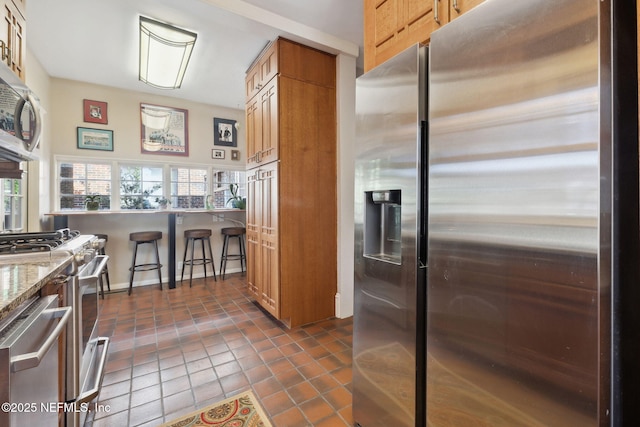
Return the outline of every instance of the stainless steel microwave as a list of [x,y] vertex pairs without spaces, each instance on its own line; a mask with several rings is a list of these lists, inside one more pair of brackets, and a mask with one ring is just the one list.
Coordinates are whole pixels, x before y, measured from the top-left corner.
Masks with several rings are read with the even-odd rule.
[[30,89],[3,64],[0,64],[0,159],[18,162],[22,161],[37,160],[38,156],[33,152],[39,144],[42,126],[41,119],[41,109],[38,99]]

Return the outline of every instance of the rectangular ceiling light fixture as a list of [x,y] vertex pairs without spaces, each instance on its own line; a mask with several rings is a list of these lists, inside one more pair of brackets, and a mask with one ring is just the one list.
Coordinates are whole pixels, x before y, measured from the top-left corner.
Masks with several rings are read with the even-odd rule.
[[140,15],[139,80],[154,87],[166,89],[180,88],[197,36],[195,33],[166,24]]

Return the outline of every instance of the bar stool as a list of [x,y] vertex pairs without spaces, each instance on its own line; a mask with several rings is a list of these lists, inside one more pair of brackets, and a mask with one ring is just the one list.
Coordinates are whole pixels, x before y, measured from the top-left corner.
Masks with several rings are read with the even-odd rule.
[[[246,265],[246,255],[244,243],[244,236],[246,232],[246,228],[242,227],[228,227],[221,229],[221,233],[224,237],[221,259],[220,271],[223,279],[224,280],[226,269],[227,260],[240,260],[242,273],[244,273]],[[233,254],[228,254],[229,240],[232,238],[238,238],[239,253]]]
[[[107,286],[108,291],[111,291],[110,286],[110,282],[108,269],[106,264],[99,278],[100,292],[102,299],[104,299],[104,286],[103,275],[106,280]],[[108,235],[104,234],[95,234],[97,238],[105,241],[105,245],[97,251],[99,255],[106,255],[106,243],[108,240]]]
[[[190,272],[189,285],[192,286],[193,266],[196,265],[203,265],[205,281],[207,276],[206,268],[207,264],[211,264],[213,272],[214,281],[217,281],[213,257],[210,240],[212,233],[210,229],[190,229],[184,231],[185,245],[182,268],[181,279],[181,283],[183,280],[184,272],[186,264],[190,266]],[[201,241],[202,258],[194,258],[195,254],[195,241]],[[189,246],[191,247],[191,256],[189,260],[187,260],[187,254]],[[205,241],[206,239],[209,255],[207,258],[205,248]]]
[[[158,240],[162,239],[162,232],[158,231],[147,231],[143,232],[138,232],[130,233],[129,240],[135,242],[135,246],[132,263],[130,270],[130,281],[128,294],[130,295],[132,291],[133,280],[135,271],[143,271],[158,270],[158,277],[160,285],[160,289],[162,290],[161,264],[158,249]],[[136,264],[138,246],[144,244],[152,244],[155,250],[156,262],[154,263]]]

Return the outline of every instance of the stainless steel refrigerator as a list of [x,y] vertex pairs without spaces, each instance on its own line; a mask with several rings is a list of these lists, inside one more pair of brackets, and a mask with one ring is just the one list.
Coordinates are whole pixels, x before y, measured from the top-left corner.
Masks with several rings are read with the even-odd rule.
[[556,426],[632,425],[640,421],[640,380],[637,367],[640,354],[640,282],[636,12],[634,2],[605,0],[489,0],[433,33],[428,47],[415,46],[358,78],[356,86],[355,287],[353,363],[353,412],[355,424],[362,427],[499,425]]

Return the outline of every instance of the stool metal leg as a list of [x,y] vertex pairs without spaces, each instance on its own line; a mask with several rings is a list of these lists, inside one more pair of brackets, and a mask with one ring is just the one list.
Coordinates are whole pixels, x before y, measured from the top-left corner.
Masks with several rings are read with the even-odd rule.
[[[211,268],[212,268],[214,281],[217,281],[216,273],[215,268],[215,264],[212,251],[210,239],[207,239],[207,243],[209,252]],[[205,275],[206,273],[206,265],[205,267]]]
[[224,281],[226,270],[227,253],[228,245],[229,237],[230,236],[226,235],[224,237],[220,268],[220,273],[222,277]]
[[157,267],[159,282],[160,290],[162,290],[162,286],[161,267],[157,240],[152,241],[154,244],[156,256]]
[[182,267],[181,276],[181,283],[183,280],[184,272],[185,268],[185,264],[187,255],[187,250],[190,238],[189,238],[185,244],[185,248],[184,250]]
[[240,235],[239,238],[239,247],[240,255],[241,269],[241,273],[244,274],[246,270],[246,253],[245,248],[244,235]]
[[135,245],[132,262],[130,270],[130,275],[128,295],[131,295],[133,282],[134,275],[136,262],[138,246],[138,242],[136,242]]
[[206,254],[205,247],[204,238],[201,238],[197,240],[199,240],[201,244],[202,262],[204,273],[205,282],[206,282],[207,274],[207,264],[208,262]]
[[195,240],[196,239],[190,239],[191,249],[191,255],[189,264],[190,266],[190,277],[189,284],[191,288],[192,286],[193,266],[194,260]]

